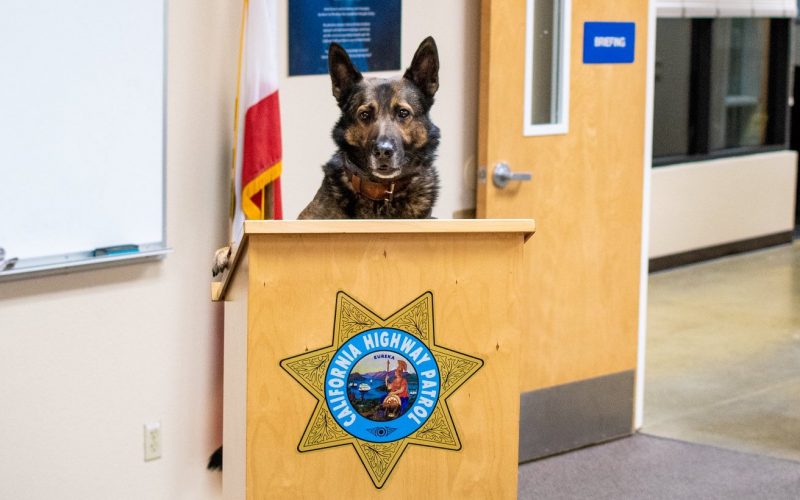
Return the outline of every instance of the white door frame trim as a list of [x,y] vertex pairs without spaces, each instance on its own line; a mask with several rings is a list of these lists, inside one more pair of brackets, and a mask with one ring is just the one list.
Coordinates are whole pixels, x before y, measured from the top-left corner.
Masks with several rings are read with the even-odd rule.
[[656,1],[650,1],[648,13],[646,87],[644,141],[642,215],[640,285],[637,358],[635,392],[634,430],[641,429],[643,424],[647,323],[648,291],[650,214],[653,129],[653,117],[655,70],[656,12]]

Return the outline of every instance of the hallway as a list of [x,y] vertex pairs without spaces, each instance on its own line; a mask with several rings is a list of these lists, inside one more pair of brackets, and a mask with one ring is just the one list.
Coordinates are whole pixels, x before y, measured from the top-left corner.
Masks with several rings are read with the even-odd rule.
[[795,499],[800,488],[800,241],[793,244],[656,273],[649,276],[648,340],[646,358],[644,428],[635,436],[520,465],[519,474],[519,499],[573,500],[670,499]]
[[643,432],[652,435],[796,461],[800,462],[800,241],[792,244],[652,274],[649,280],[649,296]]

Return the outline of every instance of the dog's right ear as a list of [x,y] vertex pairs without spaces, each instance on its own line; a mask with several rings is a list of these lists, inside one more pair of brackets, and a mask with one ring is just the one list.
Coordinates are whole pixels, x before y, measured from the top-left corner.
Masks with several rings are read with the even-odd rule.
[[332,83],[332,92],[334,97],[339,101],[351,91],[353,86],[363,79],[362,75],[354,66],[349,56],[343,47],[335,43],[331,43],[328,53],[328,65]]

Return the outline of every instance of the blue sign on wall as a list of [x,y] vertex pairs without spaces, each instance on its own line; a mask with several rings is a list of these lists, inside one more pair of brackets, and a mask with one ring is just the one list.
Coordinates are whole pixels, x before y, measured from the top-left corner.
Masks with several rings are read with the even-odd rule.
[[289,0],[289,76],[328,73],[327,54],[330,43],[335,42],[345,48],[359,71],[400,70],[401,0]]
[[584,22],[583,63],[588,64],[634,63],[635,36],[635,23],[631,22]]

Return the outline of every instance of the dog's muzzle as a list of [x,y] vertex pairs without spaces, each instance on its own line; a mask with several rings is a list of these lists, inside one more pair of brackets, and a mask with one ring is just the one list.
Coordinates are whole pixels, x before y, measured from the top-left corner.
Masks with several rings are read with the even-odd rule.
[[400,160],[396,143],[389,137],[382,136],[375,140],[372,150],[372,155],[370,161],[370,166],[374,176],[384,179],[391,179],[396,177],[401,173]]

